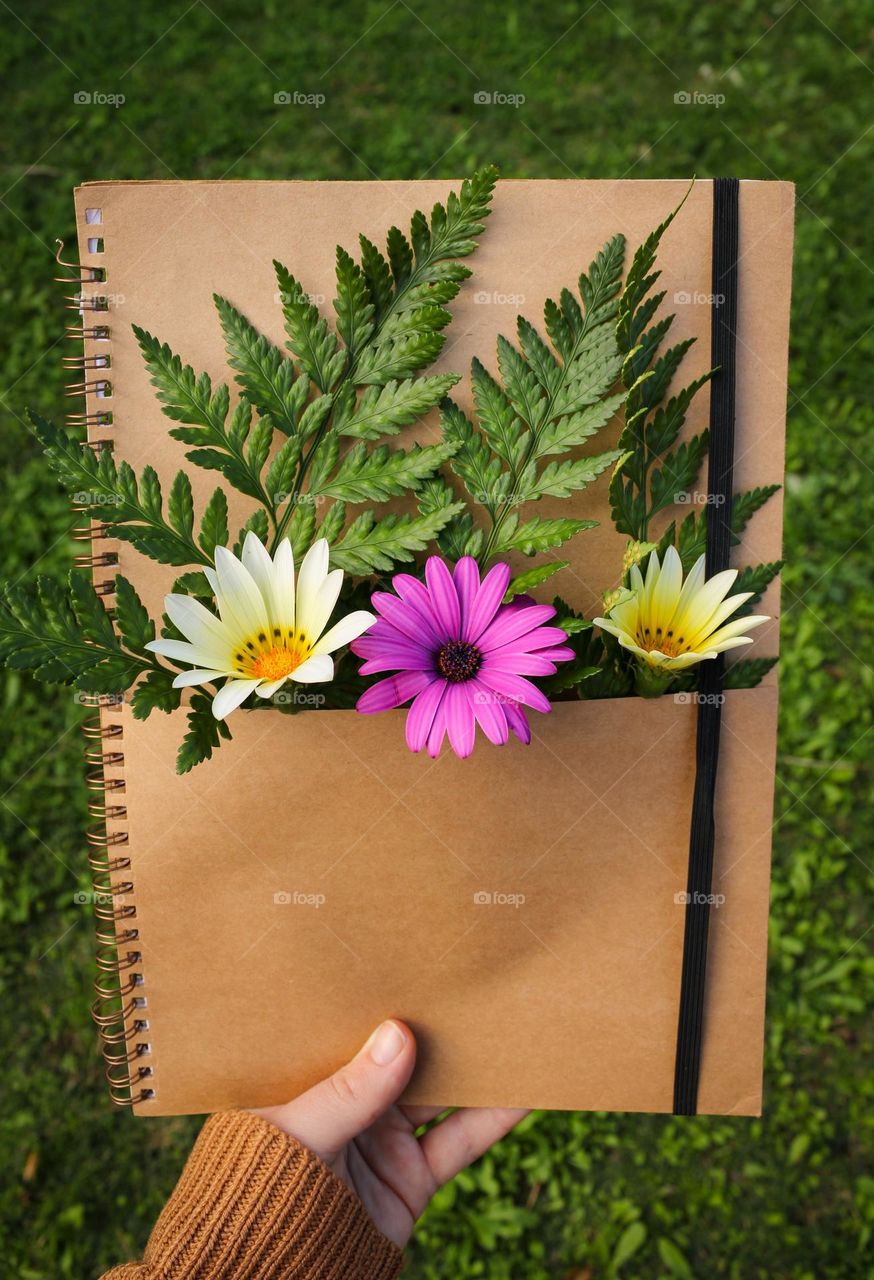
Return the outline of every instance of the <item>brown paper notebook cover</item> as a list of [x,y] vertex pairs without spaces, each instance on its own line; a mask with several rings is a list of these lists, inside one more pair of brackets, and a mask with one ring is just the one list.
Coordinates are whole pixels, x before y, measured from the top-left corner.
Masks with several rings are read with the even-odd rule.
[[[558,704],[547,718],[533,715],[534,741],[498,749],[480,741],[471,759],[413,757],[403,742],[403,711],[365,718],[351,712],[233,714],[233,742],[185,778],[174,774],[174,755],[185,726],[182,712],[137,723],[126,706],[104,712],[104,722],[123,725],[123,767],[127,818],[109,829],[129,832],[130,878],[142,959],[135,1017],[146,1020],[153,1096],[135,1106],[138,1115],[182,1113],[279,1102],[313,1083],[350,1056],[381,1017],[399,1015],[415,1028],[421,1051],[408,1099],[428,1104],[671,1111],[684,914],[675,897],[686,889],[696,710],[691,701],[629,699]],[[335,244],[354,250],[359,231],[381,244],[389,227],[447,197],[449,182],[93,182],[75,192],[82,263],[105,268],[111,327],[112,397],[87,407],[112,407],[115,453],[136,467],[154,464],[166,485],[184,461],[185,446],[171,439],[130,327],[138,323],[218,382],[230,381],[212,294],[219,291],[280,347],[285,337],[271,259],[285,263],[328,314],[333,293]],[[699,1111],[757,1115],[761,1096],[769,872],[776,731],[776,678],[726,696],[717,800],[717,836]],[[437,369],[467,373],[474,354],[493,370],[497,333],[513,336],[517,312],[540,325],[544,300],[572,284],[611,234],[625,232],[629,254],[683,197],[687,181],[536,181],[501,181]],[[782,481],[793,204],[791,184],[746,181],[741,184],[736,489]],[[712,184],[700,180],[663,242],[659,263],[675,340],[699,338],[680,370],[683,384],[709,367]],[[562,550],[573,563],[555,582],[564,597],[591,616],[618,576],[624,539],[612,530],[605,475],[574,502],[556,503],[556,512],[600,520]],[[734,557],[738,565],[780,558],[780,495],[755,514]],[[118,562],[156,617],[175,574],[121,544]],[[762,606],[775,620],[756,633],[755,655],[777,652],[779,587],[773,583]],[[197,503],[209,495],[216,478],[190,466]],[[687,432],[707,424],[707,388],[695,400]],[[436,440],[438,424],[430,420],[407,437]],[[469,409],[468,378],[452,394]],[[232,502],[232,528],[249,513]],[[104,354],[108,346],[88,342],[86,354]]]

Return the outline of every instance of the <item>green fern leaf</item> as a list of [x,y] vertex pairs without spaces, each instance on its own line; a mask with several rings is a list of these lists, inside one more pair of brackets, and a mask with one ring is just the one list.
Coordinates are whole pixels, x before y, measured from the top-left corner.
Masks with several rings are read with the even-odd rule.
[[736,660],[726,667],[723,679],[723,686],[725,690],[733,689],[752,688],[758,685],[771,669],[776,665],[778,657],[770,657]]
[[153,468],[146,466],[140,483],[129,464],[122,462],[117,469],[110,450],[101,451],[99,456],[38,414],[32,413],[30,417],[32,430],[42,447],[49,464],[78,505],[84,508],[92,518],[113,524],[113,535],[130,542],[160,562],[175,565],[206,562],[206,557],[188,533],[172,527],[164,520],[160,484]]
[[780,488],[780,484],[772,484],[766,486],[758,487],[746,492],[735,493],[732,500],[731,523],[732,532],[738,541],[750,519]]
[[731,593],[753,592],[752,598],[743,605],[738,612],[738,617],[751,612],[759,601],[766,588],[782,569],[784,560],[767,563],[741,568]]
[[166,669],[157,669],[150,672],[145,679],[137,684],[132,697],[132,712],[135,719],[144,720],[156,709],[168,714],[178,708],[181,701],[181,690],[173,687],[173,672]]
[[459,380],[458,375],[435,375],[401,381],[391,380],[380,386],[368,386],[357,406],[353,398],[346,417],[336,416],[334,426],[340,434],[366,440],[376,440],[380,435],[396,434],[404,427],[410,425],[439,404],[449,391]]
[[287,526],[286,533],[291,543],[295,558],[298,563],[313,542],[316,524],[316,509],[315,504],[308,495],[301,495],[294,509]]
[[230,365],[238,374],[236,380],[247,400],[253,404],[261,416],[269,416],[274,426],[289,436],[295,432],[299,415],[307,399],[309,380],[306,375],[296,378],[293,364],[239,312],[224,298],[215,293],[214,300],[220,318]]
[[175,580],[172,587],[172,592],[180,594],[187,594],[205,599],[212,597],[213,593],[208,580],[203,572],[193,571],[179,576]]
[[240,530],[233,549],[233,554],[239,558],[242,553],[242,549],[247,533],[251,530],[265,544],[268,537],[268,518],[265,510],[259,509],[254,512],[246,521]]
[[336,501],[328,509],[327,513],[318,526],[318,537],[326,539],[330,545],[338,539],[345,525],[346,519],[346,507],[344,503]]
[[347,356],[340,348],[336,337],[295,278],[279,262],[273,261],[281,297],[289,348],[302,368],[322,393],[331,391],[346,366]]
[[708,449],[709,433],[705,431],[681,444],[675,452],[667,453],[661,460],[660,465],[652,469],[650,481],[649,517],[670,505],[684,502],[698,475]]
[[508,603],[518,595],[525,594],[553,576],[562,569],[568,567],[569,561],[554,561],[539,565],[512,579],[503,598],[503,603]]
[[155,626],[132,584],[121,575],[117,575],[115,581],[115,594],[114,607],[115,621],[122,641],[126,648],[138,653],[145,653],[146,645],[155,639]]
[[265,479],[265,488],[274,504],[278,507],[288,497],[293,484],[301,454],[301,438],[291,437],[284,442],[271,463]]
[[333,303],[337,316],[337,330],[353,359],[373,332],[375,307],[372,301],[364,273],[347,252],[338,245],[336,253],[337,296]]
[[176,763],[176,773],[184,774],[200,763],[211,758],[212,754],[221,744],[222,740],[230,740],[232,735],[225,722],[217,720],[212,713],[211,699],[201,693],[195,693],[192,697],[187,718],[188,729],[179,748]]
[[343,536],[331,549],[331,564],[353,575],[366,576],[375,572],[389,571],[396,561],[410,561],[416,552],[424,551],[453,517],[463,511],[464,503],[456,502],[440,508],[425,515],[387,514],[378,521],[372,512],[364,512],[349,527]]
[[362,441],[349,450],[332,476],[320,482],[313,479],[309,491],[311,496],[336,498],[348,503],[358,503],[366,501],[384,502],[409,490],[415,490],[452,456],[457,446],[450,442],[424,447],[414,445],[408,453],[403,450],[391,450],[384,445],[371,449]]
[[509,519],[502,528],[492,550],[497,557],[516,550],[529,556],[544,552],[561,545],[579,532],[594,527],[598,522],[566,518],[543,519],[535,517],[521,524]]
[[229,539],[227,498],[223,490],[216,487],[205,509],[201,522],[198,540],[207,557],[213,560],[216,546],[227,546]]
[[530,489],[521,491],[519,501],[530,501],[545,497],[567,498],[576,492],[584,489],[621,456],[615,449],[598,455],[548,464],[534,480]]
[[[111,619],[85,572],[72,571],[66,589],[58,582],[45,576],[39,577],[35,586],[20,584],[8,586],[0,593],[0,661],[12,668],[30,670],[40,680],[56,683],[73,684],[85,691],[120,693],[126,691],[143,670],[153,669],[158,665],[152,654],[126,653],[113,627]],[[131,636],[146,629],[140,617],[134,624],[130,616]]]

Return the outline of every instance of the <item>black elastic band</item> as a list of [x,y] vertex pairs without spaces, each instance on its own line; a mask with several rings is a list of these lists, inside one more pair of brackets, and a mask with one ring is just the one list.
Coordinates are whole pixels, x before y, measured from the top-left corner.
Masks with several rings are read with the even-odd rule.
[[[715,835],[714,802],[719,750],[722,699],[723,661],[721,657],[701,663],[698,702],[695,783],[691,823],[683,956],[674,1083],[674,1115],[696,1115],[702,1038],[708,935]],[[730,527],[734,453],[739,214],[739,180],[724,178],[713,181],[711,366],[718,369],[711,382],[706,559],[707,577],[728,568],[731,539]]]

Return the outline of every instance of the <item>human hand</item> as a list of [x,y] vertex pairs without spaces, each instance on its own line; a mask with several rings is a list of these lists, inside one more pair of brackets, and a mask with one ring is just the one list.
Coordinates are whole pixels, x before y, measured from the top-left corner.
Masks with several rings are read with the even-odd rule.
[[413,1034],[405,1024],[392,1019],[381,1024],[350,1063],[288,1104],[257,1110],[258,1114],[316,1153],[360,1198],[380,1231],[402,1249],[415,1223],[437,1190],[499,1140],[527,1113],[520,1109],[468,1109],[456,1111],[418,1138],[415,1131],[438,1116],[444,1107],[401,1106],[396,1104],[413,1071],[417,1051]]

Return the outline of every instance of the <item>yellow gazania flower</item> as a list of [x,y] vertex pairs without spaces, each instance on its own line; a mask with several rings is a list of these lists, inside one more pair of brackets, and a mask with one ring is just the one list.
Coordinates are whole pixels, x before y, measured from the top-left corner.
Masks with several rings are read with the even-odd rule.
[[329,547],[323,538],[314,543],[302,560],[296,580],[291,544],[282,539],[273,558],[251,530],[245,540],[241,560],[225,547],[215,548],[215,569],[204,569],[218,605],[218,617],[193,597],[172,593],[165,598],[166,613],[187,640],[157,639],[146,648],[178,661],[193,663],[193,669],[181,672],[173,681],[175,687],[211,683],[225,677],[225,682],[212,700],[213,715],[221,721],[253,692],[265,699],[273,696],[285,682],[318,683],[334,679],[333,652],[362,635],[375,621],[375,614],[362,610],[351,612],[325,631],[339,595],[343,578],[342,570],[329,571]]
[[609,611],[608,616],[594,619],[595,624],[616,637],[621,645],[648,667],[665,675],[717,656],[722,651],[752,643],[752,639],[743,633],[769,620],[767,616],[754,615],[726,621],[753,593],[727,594],[737,578],[737,570],[726,570],[705,581],[705,556],[700,556],[684,581],[680,556],[672,545],[666,551],[661,565],[656,551],[650,555],[645,582],[637,564],[630,568],[630,589]]

